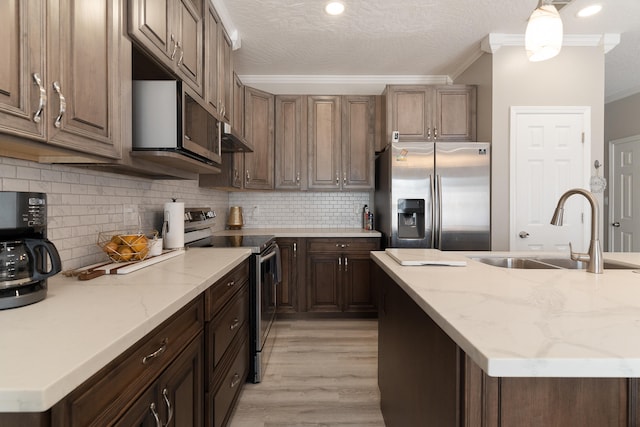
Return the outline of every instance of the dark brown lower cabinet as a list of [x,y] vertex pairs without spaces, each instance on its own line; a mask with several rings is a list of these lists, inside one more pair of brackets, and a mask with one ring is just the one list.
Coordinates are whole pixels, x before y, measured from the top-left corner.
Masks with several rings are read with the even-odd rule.
[[639,380],[634,378],[500,378],[487,376],[386,273],[376,265],[373,273],[380,289],[379,320],[379,365],[378,380],[381,396],[381,408],[387,427],[457,426],[470,427],[603,427],[640,426],[638,411],[640,392]]
[[114,426],[119,427],[154,427],[158,425],[169,426],[203,426],[203,405],[204,401],[203,384],[203,341],[201,333],[169,367],[155,383],[140,397],[136,400]]
[[335,314],[356,313],[363,315],[375,315],[377,311],[377,291],[372,280],[371,273],[372,263],[369,252],[379,249],[379,239],[373,238],[356,238],[346,239],[324,238],[308,238],[306,248],[306,311],[313,313],[331,313]]
[[[241,390],[247,379],[249,367],[249,263],[247,260],[207,290],[205,294],[205,301],[208,301],[205,317],[207,321],[205,327],[206,386],[205,415],[205,427],[219,427],[226,426],[233,411]],[[224,295],[226,302],[222,304],[217,304],[220,295]]]
[[106,426],[129,427],[159,426],[176,427],[221,427],[227,424],[247,376],[249,367],[248,325],[249,299],[248,293],[249,265],[248,259],[220,279],[204,292],[70,393],[50,410],[40,413],[0,413],[0,427],[91,427]]
[[300,251],[302,250],[301,239],[295,238],[278,238],[277,243],[280,249],[282,270],[281,279],[281,284],[277,288],[278,314],[286,314],[299,312],[298,273],[300,268],[298,263]]

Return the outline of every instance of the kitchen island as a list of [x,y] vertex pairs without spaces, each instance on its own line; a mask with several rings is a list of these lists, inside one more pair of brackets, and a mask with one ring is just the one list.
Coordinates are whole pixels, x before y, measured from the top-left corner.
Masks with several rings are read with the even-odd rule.
[[86,281],[58,275],[48,280],[49,289],[47,298],[41,302],[20,308],[0,311],[0,341],[2,349],[0,353],[0,425],[2,425],[2,413],[40,413],[46,411],[144,337],[204,293],[210,286],[240,265],[251,254],[247,248],[218,249],[208,248],[194,248],[181,255],[126,275],[105,276]]
[[[401,266],[384,252],[372,252],[372,258],[380,270],[373,275],[379,280],[380,291],[379,380],[382,410],[388,426],[430,425],[503,426],[571,426],[639,425],[637,410],[640,389],[637,379],[640,375],[640,307],[640,275],[631,270],[607,270],[599,275],[580,270],[540,269],[509,269],[483,264],[460,253],[446,253],[446,257],[467,263],[465,267],[432,266]],[[605,254],[605,258],[640,265],[640,254]],[[418,249],[425,256],[442,257],[439,251]],[[481,256],[503,256],[508,254],[482,252]]]

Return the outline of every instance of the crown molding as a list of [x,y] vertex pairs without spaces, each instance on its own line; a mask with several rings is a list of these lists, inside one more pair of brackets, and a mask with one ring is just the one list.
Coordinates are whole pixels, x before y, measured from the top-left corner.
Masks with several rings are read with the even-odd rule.
[[226,31],[228,35],[232,42],[232,50],[238,50],[241,46],[241,38],[238,30],[233,21],[223,0],[210,0]]
[[631,88],[605,97],[605,104],[606,104],[620,100],[636,94],[640,93],[640,86],[636,86]]
[[356,85],[383,84],[450,84],[451,80],[449,76],[443,75],[239,75],[240,78],[244,84],[354,84]]
[[452,83],[452,79],[445,75],[239,75],[240,80],[246,85],[277,95],[282,94],[292,95],[313,93],[319,95],[378,95],[382,93],[386,85],[395,84],[432,85],[447,85]]
[[[619,44],[620,40],[620,34],[616,33],[606,33],[602,34],[565,34],[563,38],[563,46],[582,47],[596,47],[601,46],[605,54]],[[481,48],[484,52],[493,53],[497,52],[502,46],[524,46],[524,35],[518,34],[490,33],[481,41]]]

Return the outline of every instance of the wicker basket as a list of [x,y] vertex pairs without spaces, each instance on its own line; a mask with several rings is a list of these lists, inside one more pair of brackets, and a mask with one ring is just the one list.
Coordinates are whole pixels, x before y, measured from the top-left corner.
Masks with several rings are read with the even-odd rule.
[[157,230],[149,236],[143,233],[138,233],[116,232],[112,231],[110,232],[100,232],[98,235],[98,245],[108,256],[113,262],[130,262],[143,260],[148,257],[149,251],[148,242],[158,235]]

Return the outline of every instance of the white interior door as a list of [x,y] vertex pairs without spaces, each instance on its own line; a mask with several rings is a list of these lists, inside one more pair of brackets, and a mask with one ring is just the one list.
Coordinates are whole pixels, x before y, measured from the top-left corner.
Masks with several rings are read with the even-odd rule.
[[583,197],[572,196],[565,205],[563,227],[551,226],[550,221],[559,198],[564,192],[572,188],[588,188],[589,176],[590,140],[589,135],[590,112],[589,107],[512,107],[511,116],[510,230],[510,249],[532,251],[568,251],[570,241],[575,251],[586,252],[588,244],[585,231],[588,227],[588,205]]
[[640,252],[640,194],[634,195],[640,191],[640,134],[632,137],[622,139],[611,142],[609,150],[609,238],[609,250],[617,252]]

